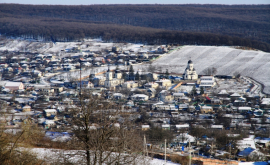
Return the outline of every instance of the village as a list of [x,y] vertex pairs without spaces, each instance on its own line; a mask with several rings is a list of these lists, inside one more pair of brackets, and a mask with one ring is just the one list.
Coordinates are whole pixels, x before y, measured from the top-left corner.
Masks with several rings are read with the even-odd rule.
[[[15,133],[20,130],[23,123],[28,123],[37,125],[44,130],[45,136],[54,141],[67,141],[73,136],[69,132],[72,126],[72,116],[70,110],[79,106],[80,97],[82,92],[90,94],[121,106],[121,110],[129,120],[137,121],[133,128],[146,134],[144,154],[164,159],[171,154],[178,154],[182,156],[192,155],[192,159],[210,163],[215,161],[236,163],[242,161],[266,161],[270,159],[270,98],[269,93],[263,93],[263,85],[252,78],[236,72],[232,75],[218,75],[215,67],[210,67],[201,74],[196,73],[196,64],[190,57],[185,62],[185,70],[178,71],[183,74],[170,72],[166,69],[152,65],[153,61],[169,54],[174,51],[183,48],[179,45],[131,45],[127,43],[110,45],[95,41],[82,43],[50,52],[33,48],[28,51],[24,48],[14,51],[0,50],[0,121],[1,127],[6,129],[10,133]],[[166,132],[155,138],[151,130]],[[49,43],[45,49],[53,49],[53,43]],[[120,126],[122,116],[117,116]],[[168,142],[164,147],[164,138]]]

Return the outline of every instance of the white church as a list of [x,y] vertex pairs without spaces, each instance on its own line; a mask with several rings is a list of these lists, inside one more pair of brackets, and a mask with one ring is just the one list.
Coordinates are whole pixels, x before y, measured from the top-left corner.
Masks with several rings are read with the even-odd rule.
[[197,74],[193,65],[193,63],[190,59],[188,62],[187,68],[186,68],[184,73],[183,75],[183,79],[186,80],[197,80],[198,78],[198,74]]
[[106,79],[104,83],[104,85],[106,88],[110,88],[115,87],[119,85],[124,83],[124,79],[122,79],[122,74],[119,70],[115,70],[114,78],[113,76],[113,72],[108,68],[107,72],[106,73]]

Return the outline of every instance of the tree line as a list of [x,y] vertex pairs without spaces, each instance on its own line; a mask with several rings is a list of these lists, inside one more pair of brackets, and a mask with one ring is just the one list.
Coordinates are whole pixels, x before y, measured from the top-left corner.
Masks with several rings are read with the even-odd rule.
[[191,32],[202,32],[213,33],[232,36],[242,37],[265,42],[270,43],[269,37],[270,21],[270,5],[85,5],[75,6],[53,5],[29,5],[7,4],[0,4],[0,16],[1,20],[7,18],[29,18],[27,19],[43,18],[48,21],[58,21],[54,19],[64,19],[70,22],[76,21],[77,22],[91,22],[107,24],[110,23],[121,25],[127,25],[180,31]]
[[268,52],[270,51],[270,44],[263,42],[238,37],[234,37],[226,35],[222,35],[210,33],[192,32],[185,32],[142,27],[138,27],[127,25],[107,24],[88,22],[82,22],[75,20],[58,19],[56,18],[52,19],[36,18],[29,19],[27,18],[2,18],[0,20],[1,24],[0,29],[1,34],[8,36],[18,36],[28,38],[41,39],[47,41],[71,41],[80,40],[86,37],[102,37],[103,41],[114,42],[126,42],[150,44],[181,44],[204,45],[224,45],[233,46],[233,45],[250,47],[253,48]]

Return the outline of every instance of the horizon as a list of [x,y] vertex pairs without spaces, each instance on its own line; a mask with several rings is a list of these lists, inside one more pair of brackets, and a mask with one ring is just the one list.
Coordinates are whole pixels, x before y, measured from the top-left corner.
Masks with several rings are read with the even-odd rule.
[[164,3],[164,1],[158,0],[129,0],[128,2],[123,0],[118,0],[112,1],[108,0],[90,1],[90,2],[86,0],[78,0],[74,2],[73,0],[68,0],[64,1],[60,0],[41,0],[37,1],[29,0],[24,0],[23,2],[20,0],[0,0],[0,4],[10,4],[41,5],[129,5],[127,4],[134,5],[152,5],[150,4],[157,5],[177,5],[175,4],[182,5],[269,5],[270,1],[266,0],[236,0],[238,1],[232,0],[222,0],[218,1],[214,0],[188,0],[190,1],[184,0],[169,0]]

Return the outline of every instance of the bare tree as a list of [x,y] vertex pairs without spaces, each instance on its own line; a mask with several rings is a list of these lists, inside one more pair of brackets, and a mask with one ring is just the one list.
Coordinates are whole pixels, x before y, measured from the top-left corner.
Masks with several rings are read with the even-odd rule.
[[151,64],[150,64],[147,69],[147,71],[152,73],[156,71],[156,67]]
[[233,76],[238,79],[239,77],[240,79],[241,74],[240,73],[236,71],[236,72],[233,73]]
[[94,96],[91,94],[83,94],[80,99],[80,103],[79,108],[73,110],[73,114],[72,123],[73,127],[72,131],[80,144],[82,148],[85,152],[85,157],[87,165],[106,164],[128,164],[134,162],[137,156],[138,151],[142,151],[142,143],[139,141],[141,140],[135,130],[131,129],[132,123],[121,115],[121,111],[112,102],[103,100],[101,96]]
[[205,69],[201,72],[205,75],[215,75],[217,73],[217,69],[214,67],[210,68],[212,67],[209,67]]

